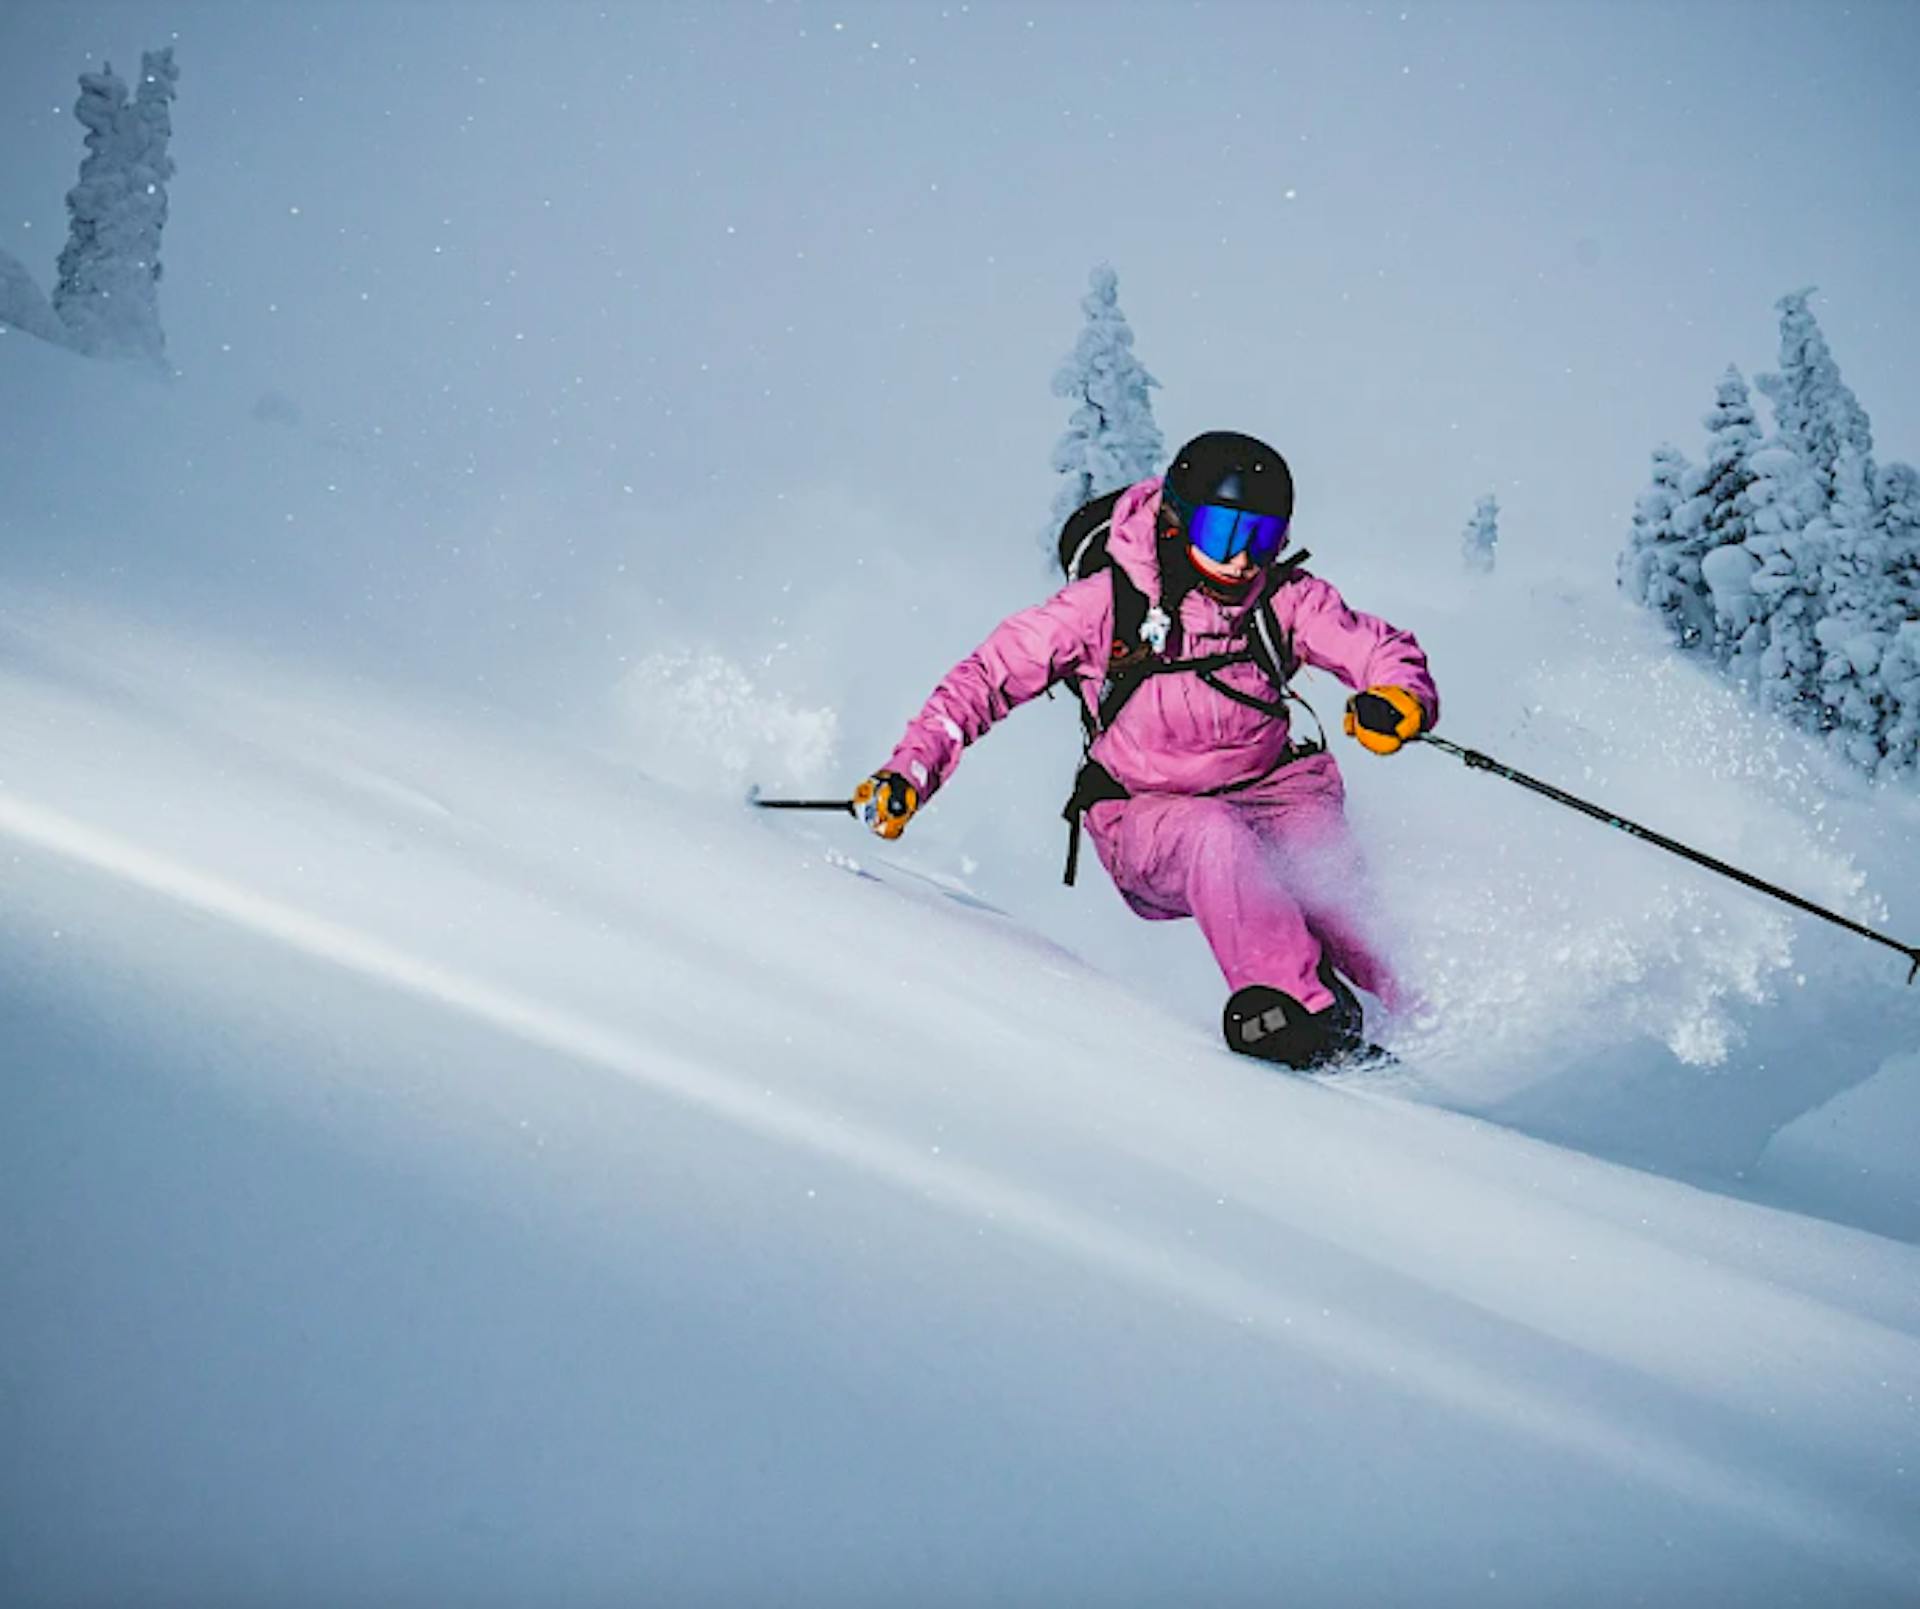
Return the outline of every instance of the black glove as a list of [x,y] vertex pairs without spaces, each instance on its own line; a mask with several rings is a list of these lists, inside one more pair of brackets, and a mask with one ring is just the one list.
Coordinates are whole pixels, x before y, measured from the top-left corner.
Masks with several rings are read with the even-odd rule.
[[1381,685],[1353,695],[1347,703],[1344,730],[1372,752],[1382,754],[1392,753],[1421,730],[1425,723],[1424,711],[1411,694],[1399,687]]

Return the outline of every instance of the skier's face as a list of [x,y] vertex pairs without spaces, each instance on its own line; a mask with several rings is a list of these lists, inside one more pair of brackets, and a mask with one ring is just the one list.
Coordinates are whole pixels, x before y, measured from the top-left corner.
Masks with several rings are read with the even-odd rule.
[[1204,583],[1229,595],[1245,588],[1265,565],[1273,561],[1285,543],[1289,520],[1283,516],[1260,513],[1230,505],[1204,504],[1189,508],[1168,490],[1163,494],[1161,510],[1167,531],[1185,540],[1189,560]]
[[1203,582],[1231,594],[1245,587],[1262,567],[1245,547],[1227,559],[1216,560],[1188,541],[1178,512],[1167,502],[1163,502],[1160,513],[1160,533],[1169,541],[1177,541]]
[[1260,568],[1244,550],[1223,562],[1211,559],[1197,547],[1189,546],[1187,552],[1189,559],[1202,577],[1228,588],[1242,587],[1251,581]]

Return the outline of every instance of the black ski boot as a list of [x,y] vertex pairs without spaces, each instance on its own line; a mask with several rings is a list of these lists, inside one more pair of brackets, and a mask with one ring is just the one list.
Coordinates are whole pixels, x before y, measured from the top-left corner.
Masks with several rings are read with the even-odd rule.
[[1309,1012],[1296,998],[1277,989],[1258,984],[1237,990],[1227,1001],[1223,1017],[1223,1031],[1230,1050],[1300,1070],[1333,1070],[1334,1065],[1372,1050],[1363,1037],[1363,1011],[1356,996],[1325,961],[1318,975],[1335,996],[1332,1005],[1318,1012]]

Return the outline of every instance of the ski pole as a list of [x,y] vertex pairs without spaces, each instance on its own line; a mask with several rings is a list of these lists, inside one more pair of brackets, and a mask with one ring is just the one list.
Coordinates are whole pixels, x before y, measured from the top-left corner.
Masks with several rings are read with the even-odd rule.
[[1482,753],[1429,734],[1421,734],[1415,739],[1461,759],[1469,768],[1487,771],[1523,786],[1613,827],[1789,904],[1899,952],[1912,963],[1907,982],[1910,986],[1920,974],[1920,946],[1908,946],[1740,869],[1507,766]]
[[775,799],[761,797],[756,786],[749,794],[749,803],[759,808],[834,812],[855,815],[855,807],[850,799],[830,800]]

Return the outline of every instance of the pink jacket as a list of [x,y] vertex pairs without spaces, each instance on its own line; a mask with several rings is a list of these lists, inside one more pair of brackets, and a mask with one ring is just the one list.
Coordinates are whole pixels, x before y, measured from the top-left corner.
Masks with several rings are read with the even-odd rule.
[[[930,796],[953,774],[963,749],[1016,706],[1067,678],[1093,709],[1109,662],[1114,612],[1111,579],[1104,572],[1067,584],[1046,601],[1007,618],[939,683],[886,763]],[[1147,677],[1092,748],[1092,756],[1132,793],[1200,794],[1259,778],[1281,763],[1289,738],[1288,722],[1228,699],[1190,673]],[[1403,687],[1421,702],[1430,728],[1438,716],[1438,696],[1423,653],[1411,634],[1348,608],[1332,585],[1301,570],[1263,585],[1272,589],[1276,618],[1298,662],[1331,672],[1355,690],[1382,684]],[[1161,482],[1156,477],[1127,488],[1115,506],[1107,551],[1151,602],[1160,596],[1155,525]],[[1244,648],[1258,594],[1224,605],[1196,587],[1182,601],[1180,657],[1195,657]],[[1244,663],[1219,672],[1221,681],[1268,701],[1278,696],[1256,664]]]

